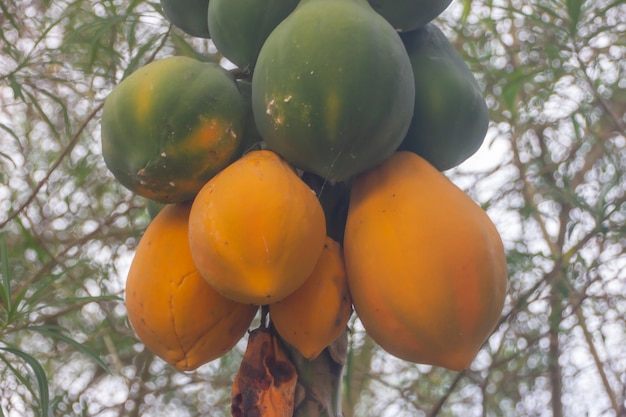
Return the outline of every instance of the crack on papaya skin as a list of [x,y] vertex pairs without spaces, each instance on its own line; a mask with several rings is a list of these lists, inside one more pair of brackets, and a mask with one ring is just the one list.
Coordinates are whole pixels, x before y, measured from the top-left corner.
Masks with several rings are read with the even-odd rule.
[[[169,298],[169,306],[172,324],[173,332],[179,349],[182,353],[182,358],[175,360],[176,364],[184,363],[185,369],[188,365],[187,357],[188,351],[184,347],[177,330],[177,324],[175,312],[174,301],[175,296],[172,291]],[[190,271],[180,277],[179,281],[175,284],[176,288],[180,288],[184,282],[186,278],[197,272],[195,271]]]
[[[188,348],[184,353],[184,358],[178,361],[177,360],[177,364],[184,363],[186,369],[190,366],[188,357],[187,359],[187,354],[195,350],[196,347],[206,336],[209,333],[221,323],[222,321],[227,320],[232,316],[237,313],[239,309],[236,307],[233,308],[228,310],[226,314],[222,315],[212,322],[211,326],[205,328],[201,334],[196,337],[196,339],[191,342]],[[229,334],[227,335],[232,335],[236,322],[233,322],[229,327]]]

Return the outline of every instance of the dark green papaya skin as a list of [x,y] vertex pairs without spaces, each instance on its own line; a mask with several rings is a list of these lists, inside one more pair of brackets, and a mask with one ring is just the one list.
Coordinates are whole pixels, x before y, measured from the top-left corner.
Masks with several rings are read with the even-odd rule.
[[350,198],[350,181],[330,182],[312,173],[304,172],[301,178],[316,194],[325,214],[327,235],[342,245],[343,241],[347,218]]
[[151,220],[153,220],[156,216],[166,205],[167,204],[158,203],[155,201],[150,199],[146,199],[146,210]]
[[250,150],[263,148],[262,144],[263,140],[256,127],[252,110],[252,104],[251,100],[252,92],[252,85],[250,81],[243,79],[236,79],[237,86],[242,97],[245,109],[244,130],[241,142],[241,155],[250,151]]
[[416,89],[414,113],[408,133],[398,150],[408,150],[420,155],[441,171],[455,167],[475,153],[484,141],[489,122],[488,109],[480,88],[470,69],[440,29],[431,23],[418,30],[401,34],[412,64]]
[[442,13],[450,4],[452,0],[368,0],[372,7],[386,19],[397,31],[402,32],[411,31],[424,26]]
[[161,0],[161,4],[165,17],[174,25],[186,33],[195,37],[206,38],[210,38],[208,22],[208,14],[209,0]]
[[269,36],[260,53],[252,79],[252,105],[256,125],[268,148],[278,153],[295,166],[305,171],[314,173],[328,180],[343,180],[377,165],[392,154],[405,136],[412,116],[415,92],[411,66],[405,49],[396,31],[363,0],[303,0],[294,11]]
[[251,69],[256,61],[259,52],[265,41],[274,28],[292,12],[300,0],[211,0],[208,9],[208,24],[211,29],[211,34],[214,44],[223,56],[242,69]]

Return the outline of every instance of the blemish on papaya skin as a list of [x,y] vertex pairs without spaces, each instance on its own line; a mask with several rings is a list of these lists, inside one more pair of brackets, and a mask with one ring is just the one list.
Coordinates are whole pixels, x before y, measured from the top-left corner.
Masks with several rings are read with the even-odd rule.
[[273,98],[267,102],[266,113],[270,118],[275,129],[282,126],[284,123],[284,113],[277,104],[277,100]]

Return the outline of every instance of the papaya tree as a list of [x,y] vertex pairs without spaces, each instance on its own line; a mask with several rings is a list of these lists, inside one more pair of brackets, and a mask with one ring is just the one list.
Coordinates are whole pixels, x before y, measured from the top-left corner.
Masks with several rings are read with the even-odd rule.
[[[626,334],[625,218],[626,8],[622,0],[519,0],[481,1],[304,0],[297,2],[196,0],[174,1],[6,0],[0,4],[0,415],[179,416],[246,416],[263,406],[276,406],[266,415],[323,416],[585,415],[620,416],[626,412],[624,345]],[[314,285],[276,303],[236,303],[207,287],[213,264],[194,270],[209,249],[186,248],[189,230],[199,238],[209,217],[194,217],[197,227],[186,229],[191,202],[173,205],[169,197],[155,201],[146,175],[173,164],[176,148],[152,148],[151,160],[133,160],[132,144],[144,153],[159,133],[165,145],[184,130],[206,133],[179,137],[188,148],[209,144],[205,138],[236,137],[236,154],[223,155],[229,165],[242,155],[275,152],[293,164],[275,192],[306,183],[324,215],[298,259],[311,258],[299,276],[361,277],[348,304],[340,279],[318,286],[321,301],[311,307]],[[374,219],[374,229],[355,231],[357,189],[374,188],[358,179],[361,170],[375,171],[396,149],[425,158],[437,169],[424,176],[447,182],[422,195],[389,194],[382,210],[370,209],[358,222]],[[195,84],[174,78],[188,70],[175,69],[159,90],[171,96],[154,96],[154,79],[141,85],[130,101],[108,101],[125,81],[176,55],[219,71],[222,91],[236,92],[219,122],[212,114],[191,117],[215,97],[167,105],[178,94],[200,96],[207,79]],[[506,268],[506,292],[459,286],[457,301],[432,296],[433,306],[411,294],[451,288],[447,282],[416,288],[367,275],[380,267],[400,277],[403,252],[411,262],[410,278],[426,264],[492,273],[502,282],[502,263],[492,256],[480,257],[500,239]],[[277,201],[263,185],[236,172],[226,184],[255,185],[223,206],[221,228],[235,223],[234,208],[248,215],[240,245],[249,244],[249,260],[296,231],[276,233],[276,217],[261,235],[262,205]],[[417,360],[415,338],[451,329],[469,332],[480,296],[497,306],[480,320],[482,332],[461,365],[452,365],[453,352],[465,339],[430,340]],[[213,337],[202,318],[236,305],[238,329],[228,336]],[[477,210],[488,215],[498,239],[465,234]],[[166,123],[153,132],[131,121],[137,112],[159,108]],[[403,206],[433,213],[420,227],[405,212],[383,216],[401,196]],[[167,277],[170,272],[182,278],[176,298],[153,280],[138,283],[137,278]],[[176,357],[185,341],[183,328],[200,331],[204,347]],[[328,7],[344,7],[370,24],[333,16],[335,20],[313,17]],[[462,193],[467,209],[455,212],[444,207],[449,186]],[[112,164],[102,144],[122,137],[133,129]],[[423,243],[396,238],[425,230],[436,230]],[[156,334],[169,311],[167,322],[180,325],[163,337]],[[295,217],[306,198],[280,206]],[[420,329],[399,345],[395,331]],[[300,16],[297,22],[272,33],[288,16]],[[115,130],[102,130],[107,120],[115,108]],[[303,328],[323,329],[314,338],[300,335]],[[362,32],[357,40],[341,43],[344,33]],[[366,137],[379,138],[378,148],[365,149]],[[377,251],[373,255],[349,242],[369,240],[363,247]],[[388,291],[397,299],[392,303],[376,297]],[[371,28],[382,26],[379,36],[366,37]],[[176,173],[196,164],[186,159]],[[404,163],[394,162],[386,170],[400,169]],[[234,194],[222,192],[222,202]]]

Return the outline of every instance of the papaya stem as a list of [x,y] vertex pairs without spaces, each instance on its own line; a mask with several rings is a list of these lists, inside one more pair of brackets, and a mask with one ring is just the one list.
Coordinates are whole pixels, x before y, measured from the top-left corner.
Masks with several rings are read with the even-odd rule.
[[262,305],[261,307],[260,328],[264,329],[268,328],[268,325],[269,305]]
[[293,348],[286,343],[283,343],[290,355],[298,376],[298,382],[296,390],[295,407],[293,417],[341,417],[341,398],[343,370],[347,354],[347,328],[341,335],[314,360],[308,360],[301,355]]

